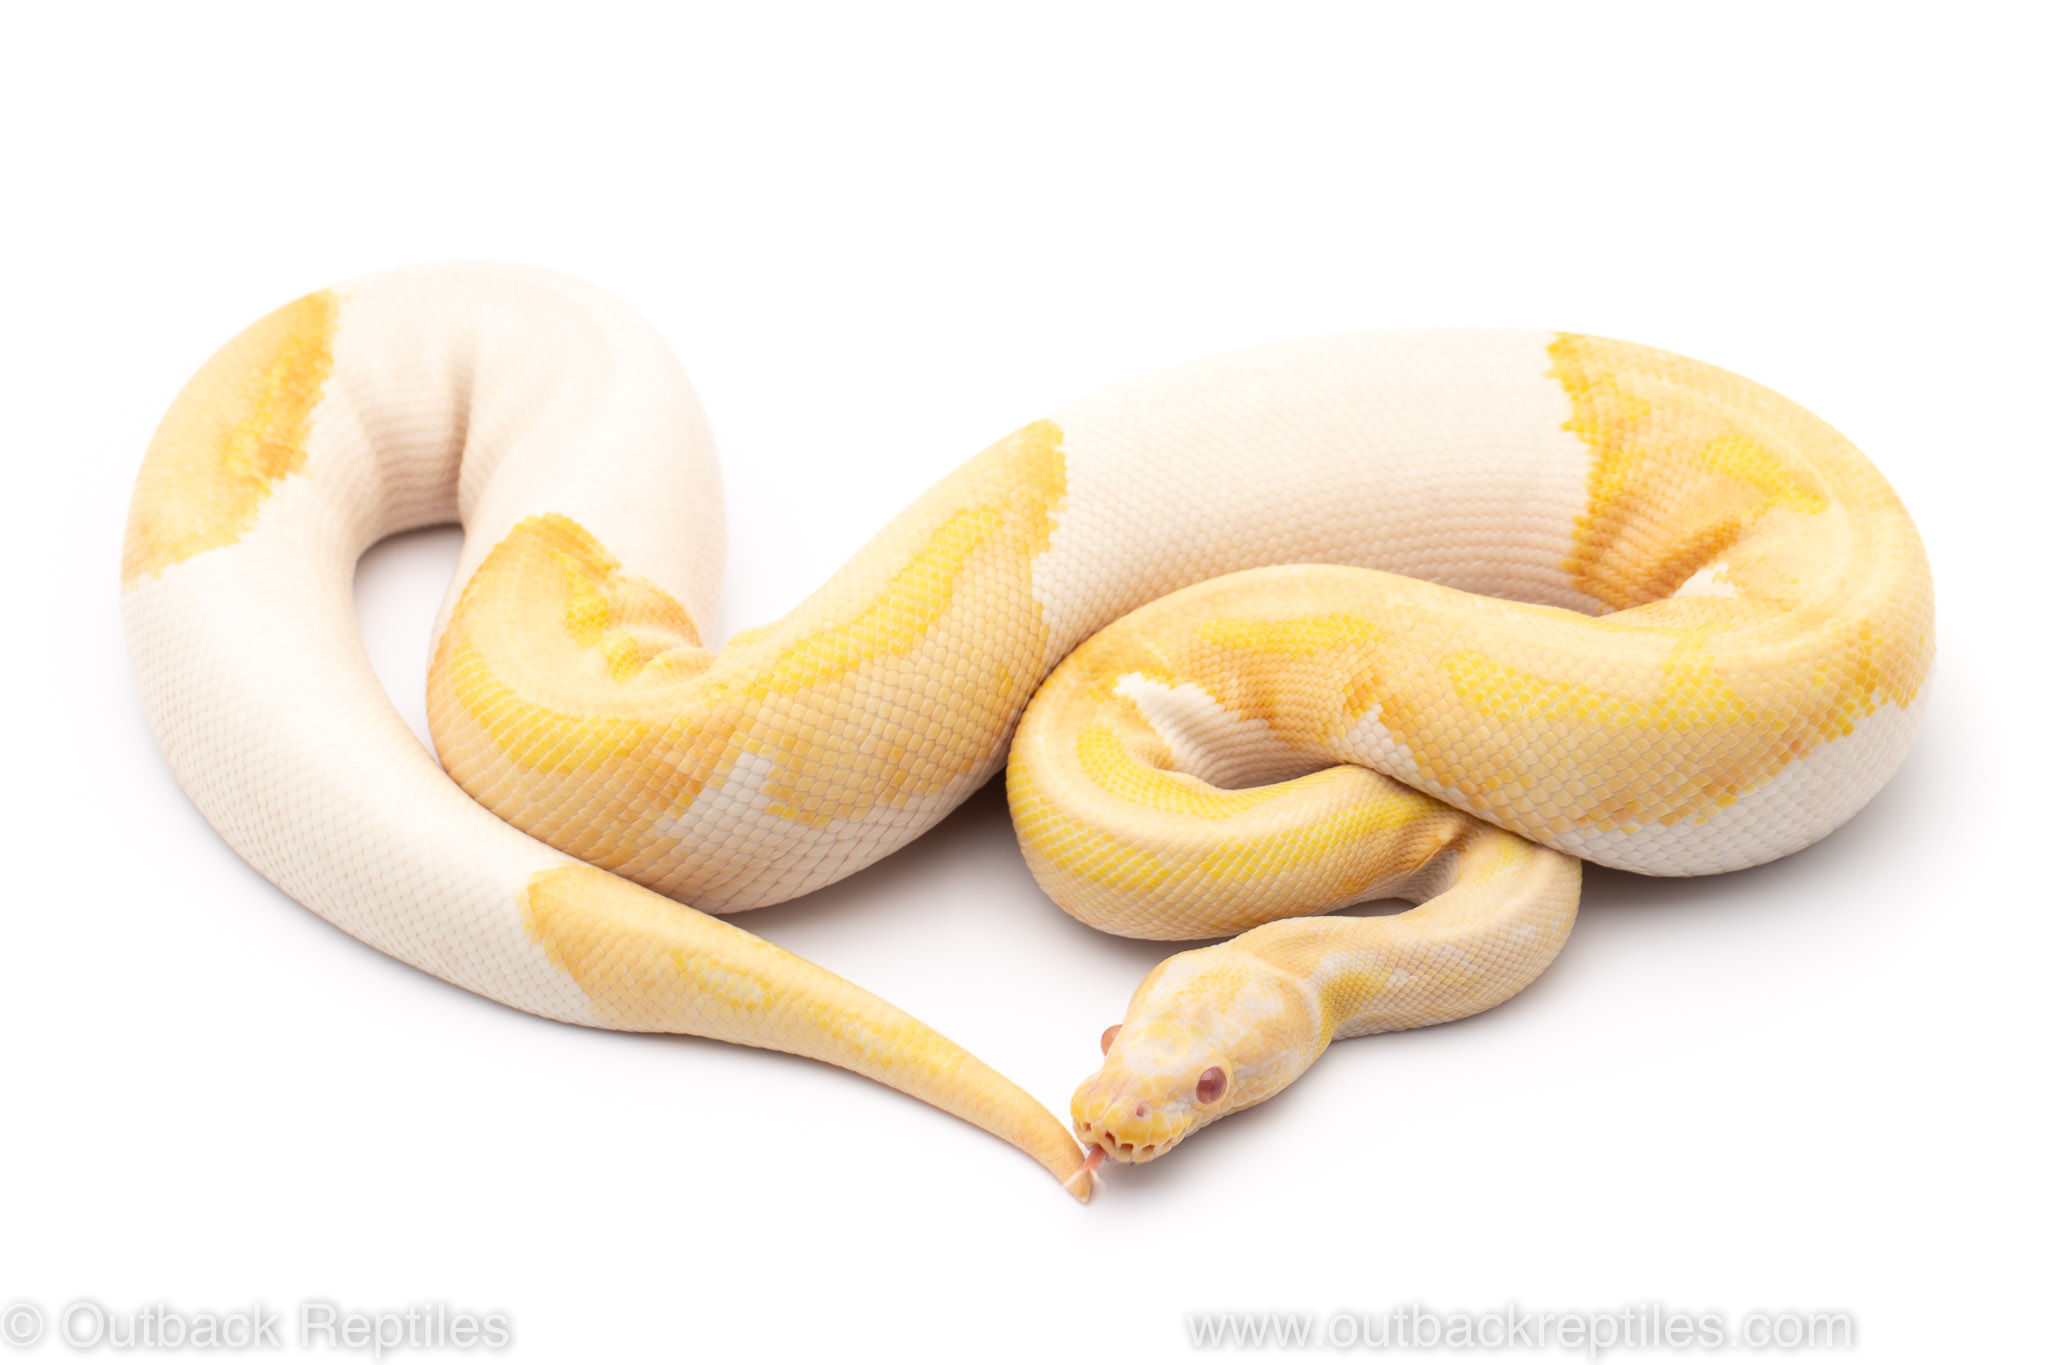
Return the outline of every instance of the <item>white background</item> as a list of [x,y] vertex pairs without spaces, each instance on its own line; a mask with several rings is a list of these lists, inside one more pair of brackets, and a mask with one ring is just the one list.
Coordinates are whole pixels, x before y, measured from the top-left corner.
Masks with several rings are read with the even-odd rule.
[[[428,1300],[511,1313],[521,1356],[543,1360],[723,1359],[869,1344],[894,1356],[1149,1359],[1185,1351],[1190,1310],[1611,1309],[1847,1309],[1867,1360],[2018,1359],[2041,1350],[2042,609],[2043,153],[2038,14],[1950,7],[1231,7],[427,8],[13,9],[0,36],[7,770],[0,997],[0,1303],[391,1308]],[[1842,833],[1776,866],[1676,884],[1592,871],[1580,928],[1557,965],[1520,999],[1469,1022],[1338,1046],[1294,1089],[1076,1207],[1031,1162],[941,1113],[820,1065],[699,1041],[616,1036],[526,1018],[376,955],[296,907],[243,866],[188,807],[143,728],[122,655],[115,570],[128,486],[154,422],[184,378],[227,336],[284,299],[367,269],[450,256],[528,261],[593,278],[653,317],[692,373],[722,440],[733,530],[726,629],[779,615],[943,471],[1028,418],[1110,381],[1214,350],[1327,331],[1437,323],[1577,328],[1709,358],[1794,395],[1863,445],[1914,508],[1936,564],[1942,659],[1920,744],[1892,785]],[[1038,895],[992,790],[911,849],[832,889],[744,922],[920,1013],[1060,1109],[1157,949],[1086,931]],[[456,546],[444,531],[373,553],[358,589],[371,649],[401,708],[419,723],[427,627]]]

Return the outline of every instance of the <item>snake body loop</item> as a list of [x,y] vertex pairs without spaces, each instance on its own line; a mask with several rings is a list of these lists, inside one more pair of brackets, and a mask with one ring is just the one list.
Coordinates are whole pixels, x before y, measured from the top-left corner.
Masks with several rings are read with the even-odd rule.
[[[1452,1019],[1506,999],[1545,967],[1570,931],[1581,858],[1660,875],[1725,871],[1794,852],[1848,819],[1898,767],[1918,718],[1932,653],[1932,589],[1917,533],[1889,486],[1837,432],[1763,387],[1642,346],[1569,335],[1444,330],[1325,338],[1203,360],[1110,389],[1020,428],[932,488],[787,617],[706,648],[724,549],[719,483],[707,426],[672,355],[640,318],[583,284],[511,267],[434,266],[377,274],[294,302],[236,337],[191,380],[158,429],[137,483],[123,555],[124,614],[144,707],[178,780],[235,849],[297,900],[390,955],[516,1008],[585,1025],[698,1034],[825,1059],[923,1098],[1025,1149],[1084,1199],[1091,1181],[1067,1127],[1004,1077],[897,1008],[709,914],[770,904],[831,883],[916,838],[1003,766],[1026,859],[1055,901],[1108,931],[1151,938],[1241,937],[1162,962],[1073,1108],[1077,1133],[1118,1159],[1143,1160],[1294,1079],[1333,1038]],[[466,543],[438,628],[428,693],[439,767],[382,696],[350,617],[354,561],[386,535],[459,519]],[[1420,902],[1408,915],[1357,918],[1328,912],[1390,895]]]

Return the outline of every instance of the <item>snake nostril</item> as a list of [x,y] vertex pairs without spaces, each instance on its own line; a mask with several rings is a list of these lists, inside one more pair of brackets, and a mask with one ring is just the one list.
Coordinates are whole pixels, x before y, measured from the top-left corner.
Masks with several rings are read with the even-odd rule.
[[1141,1119],[1148,1117],[1151,1111],[1149,1105],[1143,1102],[1139,1102],[1134,1109],[1134,1117]]

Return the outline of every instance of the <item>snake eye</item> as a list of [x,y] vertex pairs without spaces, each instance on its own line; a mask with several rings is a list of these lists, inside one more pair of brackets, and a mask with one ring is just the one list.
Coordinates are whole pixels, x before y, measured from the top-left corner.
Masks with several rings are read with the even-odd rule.
[[1227,1078],[1225,1072],[1219,1067],[1210,1067],[1200,1076],[1196,1090],[1196,1097],[1199,1103],[1210,1104],[1221,1098],[1227,1087]]
[[1101,1050],[1105,1056],[1119,1034],[1122,1024],[1110,1025],[1102,1034],[1100,1041]]

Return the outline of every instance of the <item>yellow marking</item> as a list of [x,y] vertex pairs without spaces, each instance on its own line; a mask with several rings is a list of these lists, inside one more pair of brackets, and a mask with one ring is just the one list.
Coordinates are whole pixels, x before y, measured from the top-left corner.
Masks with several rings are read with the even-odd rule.
[[[951,504],[871,597],[856,604],[832,602],[829,589],[783,622],[785,628],[736,653],[737,691],[755,703],[782,701],[793,713],[781,726],[749,729],[738,738],[742,751],[773,760],[769,813],[806,824],[822,825],[949,787],[995,760],[1042,670],[1048,631],[1031,589],[1031,563],[1050,545],[1055,509],[1065,496],[1065,459],[1058,425],[1039,420],[1010,435],[947,480],[898,521],[923,519]],[[933,741],[933,710],[945,717],[945,740]],[[819,781],[819,773],[860,772],[859,780]],[[774,651],[762,666],[748,657],[753,649]],[[886,722],[876,726],[876,701],[885,705]]]
[[462,707],[477,720],[509,761],[523,768],[549,773],[583,772],[638,748],[651,731],[649,724],[605,715],[570,714],[530,703],[500,681],[475,646],[464,641],[453,649],[448,676]]
[[601,1023],[622,1030],[695,1033],[772,1046],[793,1021],[776,1019],[796,1005],[808,1037],[797,1050],[906,1086],[906,1068],[929,1084],[945,1080],[941,1069],[949,1046],[917,1021],[883,1006],[887,1019],[866,1018],[855,989],[827,977],[827,985],[843,987],[806,1001],[791,986],[799,974],[816,981],[826,975],[784,951],[593,868],[573,864],[544,871],[530,879],[522,898],[523,921],[529,938],[582,987]]
[[1830,503],[1807,475],[1760,437],[1771,425],[1759,407],[1757,386],[1711,367],[1670,358],[1684,373],[1659,374],[1656,354],[1643,348],[1584,336],[1560,335],[1551,345],[1552,371],[1573,406],[1564,428],[1577,434],[1593,453],[1586,510],[1578,516],[1565,566],[1581,590],[1614,608],[1628,608],[1665,597],[1775,510],[1818,516]]
[[[656,656],[696,654],[697,629],[682,606],[652,583],[621,572],[619,565],[585,529],[567,517],[548,515],[524,519],[492,550],[467,584],[436,655],[433,684],[446,689],[499,753],[518,768],[552,774],[585,773],[639,749],[656,730],[650,718],[583,706],[584,697],[603,680],[617,685],[630,681]],[[489,660],[495,647],[548,675],[547,695],[530,695],[510,685]]]
[[1701,465],[1713,473],[1748,484],[1760,493],[1767,508],[1781,507],[1811,515],[1825,511],[1827,500],[1801,476],[1747,434],[1729,433],[1710,440],[1700,450]]
[[[1163,887],[1185,869],[1181,865],[1132,846],[1109,831],[1047,800],[1028,764],[1013,752],[1006,775],[1013,822],[1025,851],[1094,886],[1124,890],[1148,890]],[[1056,896],[1072,914],[1074,906]]]
[[1544,677],[1467,650],[1447,656],[1443,666],[1458,698],[1480,716],[1525,725],[1549,724],[1564,720],[1589,721],[1608,731],[1624,729],[1684,732],[1707,726],[1753,725],[1760,719],[1713,667],[1704,632],[1696,632],[1677,647],[1662,665],[1666,685],[1655,697],[1645,701],[1573,679]]
[[259,509],[281,480],[304,469],[311,420],[332,366],[332,338],[340,302],[332,292],[305,296],[254,324],[217,352],[185,387],[155,432],[136,484],[123,550],[124,586],[201,553],[235,543],[254,525]]
[[748,761],[775,817],[819,826],[944,790],[994,762],[1045,664],[1048,631],[1030,586],[1031,561],[1047,547],[1065,484],[1059,427],[1039,421],[991,447],[898,518],[849,568],[778,624],[735,636],[717,656],[692,647],[699,637],[680,606],[621,567],[586,530],[563,516],[529,517],[491,551],[464,589],[438,651],[430,686],[430,715],[442,761],[464,786],[509,819],[540,808],[576,813],[549,831],[552,841],[577,857],[615,867],[640,854],[701,795]]
[[[1209,889],[1311,884],[1327,906],[1341,904],[1355,892],[1421,866],[1465,819],[1432,798],[1360,769],[1341,765],[1268,786],[1235,791],[1191,788],[1127,755],[1107,725],[1090,726],[1080,767],[1094,788],[1063,787],[1063,804],[1050,802],[1021,754],[1013,751],[1008,777],[1013,818],[1023,847],[1038,861],[1099,887],[1200,899]],[[1075,799],[1088,790],[1118,800],[1135,802],[1159,816],[1183,815],[1218,822],[1240,820],[1265,807],[1255,834],[1232,834],[1230,825],[1196,834],[1161,823],[1148,830],[1106,818],[1095,802]]]
[[633,636],[623,633],[609,635],[603,642],[602,651],[605,659],[607,676],[614,682],[624,682],[638,673],[650,656]]
[[600,644],[609,620],[609,606],[596,581],[586,574],[571,556],[558,553],[557,558],[563,569],[567,598],[563,613],[564,625],[574,642],[580,647],[587,648]]
[[1330,861],[1359,859],[1373,837],[1406,833],[1417,836],[1403,852],[1391,858],[1363,860],[1363,870],[1345,878],[1354,891],[1420,865],[1426,856],[1449,839],[1460,817],[1430,796],[1406,789],[1348,803],[1320,819],[1292,824],[1281,833],[1217,840],[1199,867],[1199,875],[1213,880],[1239,882],[1261,881]]
[[965,509],[944,522],[922,549],[892,577],[883,592],[855,616],[806,636],[785,647],[749,685],[748,693],[758,700],[773,695],[789,695],[837,680],[882,656],[904,656],[928,634],[941,614],[952,604],[967,564],[1004,522],[1004,509],[997,505]]
[[1300,658],[1339,649],[1357,648],[1384,638],[1383,627],[1354,615],[1334,613],[1320,616],[1272,618],[1229,617],[1209,621],[1200,628],[1198,637],[1202,642],[1239,652]]

